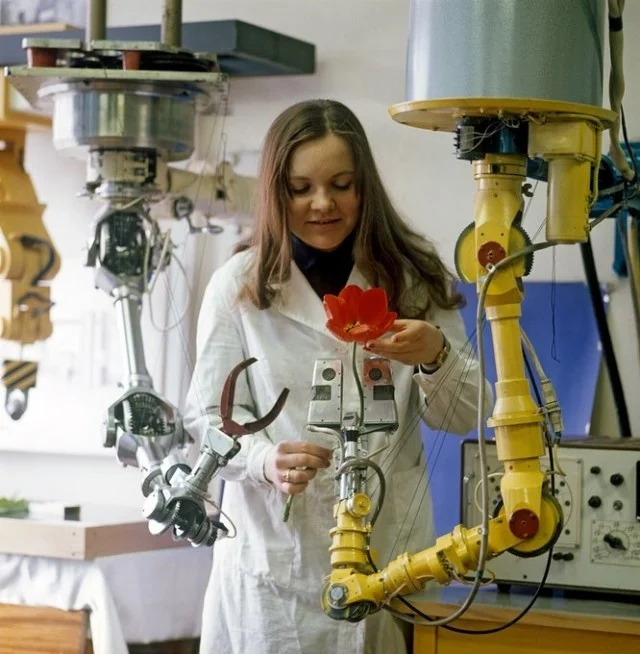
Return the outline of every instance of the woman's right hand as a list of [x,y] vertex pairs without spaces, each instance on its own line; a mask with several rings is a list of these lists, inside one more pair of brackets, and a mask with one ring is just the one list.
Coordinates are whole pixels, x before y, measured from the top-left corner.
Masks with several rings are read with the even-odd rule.
[[316,475],[318,470],[330,466],[332,458],[332,451],[314,444],[303,441],[280,441],[267,454],[264,465],[264,470],[266,479],[287,495],[294,495],[303,492],[309,483]]

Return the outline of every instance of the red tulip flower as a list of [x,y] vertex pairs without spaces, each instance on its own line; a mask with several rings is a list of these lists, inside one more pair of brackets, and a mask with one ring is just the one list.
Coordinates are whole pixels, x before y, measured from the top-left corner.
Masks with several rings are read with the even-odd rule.
[[385,290],[381,288],[375,288],[364,290],[355,285],[348,285],[337,295],[326,294],[323,299],[323,303],[328,319],[326,326],[336,337],[345,342],[352,342],[364,344],[377,338],[387,332],[397,317],[396,313],[388,311],[388,300]]

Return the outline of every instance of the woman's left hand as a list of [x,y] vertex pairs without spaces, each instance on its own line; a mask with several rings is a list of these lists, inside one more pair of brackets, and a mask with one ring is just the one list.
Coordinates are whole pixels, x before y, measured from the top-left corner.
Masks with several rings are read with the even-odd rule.
[[415,366],[420,364],[427,365],[435,361],[444,346],[444,336],[438,328],[430,323],[420,320],[396,319],[389,330],[393,335],[384,336],[365,344],[365,350],[380,356],[406,364]]

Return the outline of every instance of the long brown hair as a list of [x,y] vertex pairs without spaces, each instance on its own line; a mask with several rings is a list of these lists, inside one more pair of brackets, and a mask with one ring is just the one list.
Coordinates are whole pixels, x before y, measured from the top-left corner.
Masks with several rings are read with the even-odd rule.
[[[354,253],[355,263],[371,285],[384,288],[388,295],[390,308],[404,317],[424,316],[431,302],[442,308],[450,309],[462,306],[465,298],[454,289],[454,279],[441,260],[431,242],[411,229],[394,208],[381,180],[365,131],[354,113],[339,101],[321,99],[301,102],[291,106],[276,118],[267,133],[262,153],[259,171],[256,225],[250,240],[236,247],[236,252],[253,247],[255,256],[247,283],[240,290],[239,299],[247,299],[260,309],[268,308],[277,294],[279,287],[290,278],[292,256],[286,209],[289,196],[289,170],[292,152],[301,144],[332,133],[344,139],[353,153],[356,172],[356,189],[361,200],[361,213],[356,230]],[[398,270],[408,274],[408,281]]]

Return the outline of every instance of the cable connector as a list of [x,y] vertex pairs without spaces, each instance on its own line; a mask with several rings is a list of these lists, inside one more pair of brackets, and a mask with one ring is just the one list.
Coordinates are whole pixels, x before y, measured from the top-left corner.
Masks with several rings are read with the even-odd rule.
[[542,392],[544,403],[544,411],[548,416],[553,433],[551,434],[553,442],[557,444],[559,442],[564,429],[563,425],[562,410],[558,401],[557,396],[551,381],[547,378],[540,379]]

